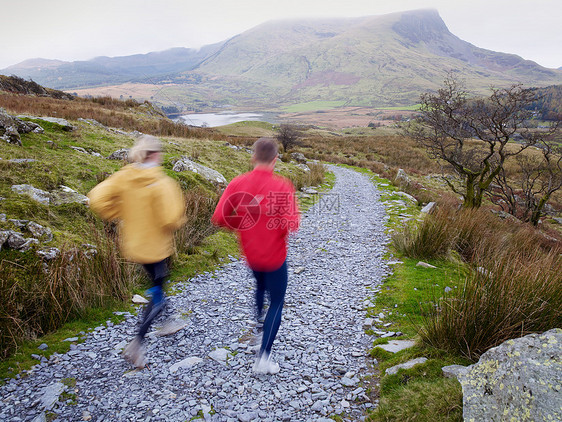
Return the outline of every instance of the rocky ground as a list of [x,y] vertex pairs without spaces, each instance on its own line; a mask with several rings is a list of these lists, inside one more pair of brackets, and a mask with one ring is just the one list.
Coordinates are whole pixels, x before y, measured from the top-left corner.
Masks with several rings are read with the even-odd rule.
[[384,232],[385,210],[376,188],[366,176],[348,169],[334,168],[337,178],[333,191],[319,197],[317,203],[303,218],[301,230],[291,240],[289,259],[289,282],[282,324],[273,351],[273,358],[280,363],[281,373],[271,376],[253,374],[251,368],[254,362],[257,334],[253,320],[253,279],[243,263],[235,260],[213,273],[206,273],[177,285],[168,303],[167,317],[173,316],[176,321],[185,321],[186,326],[174,334],[163,337],[152,334],[147,337],[148,368],[137,372],[120,356],[120,350],[135,334],[138,316],[127,314],[124,322],[117,325],[109,323],[83,335],[86,341],[74,344],[66,355],[55,354],[35,367],[27,376],[11,380],[0,388],[0,420],[21,421],[35,420],[150,421],[188,421],[198,415],[210,421],[329,421],[328,416],[339,414],[345,420],[361,420],[366,410],[375,404],[365,396],[367,384],[361,378],[370,373],[372,363],[367,352],[372,341],[362,328],[370,289],[379,285],[389,270],[383,258],[387,237]]

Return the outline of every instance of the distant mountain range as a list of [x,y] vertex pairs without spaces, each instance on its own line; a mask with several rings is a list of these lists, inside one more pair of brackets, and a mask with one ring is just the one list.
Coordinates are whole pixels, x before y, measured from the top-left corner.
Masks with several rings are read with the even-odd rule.
[[292,104],[315,101],[378,107],[416,104],[422,92],[438,89],[449,70],[465,80],[468,90],[482,94],[492,86],[503,86],[514,83],[540,87],[562,83],[562,70],[546,68],[516,55],[495,52],[479,48],[452,35],[436,10],[418,10],[386,15],[357,18],[271,21],[255,27],[224,42],[204,47],[199,50],[180,48],[146,54],[112,58],[100,57],[88,61],[68,62],[39,59],[29,60],[0,71],[31,79],[48,87],[70,91],[88,87],[113,85],[126,95],[135,83],[153,85],[158,95],[153,100],[162,104],[203,108],[213,105],[235,105],[248,108],[276,108]]

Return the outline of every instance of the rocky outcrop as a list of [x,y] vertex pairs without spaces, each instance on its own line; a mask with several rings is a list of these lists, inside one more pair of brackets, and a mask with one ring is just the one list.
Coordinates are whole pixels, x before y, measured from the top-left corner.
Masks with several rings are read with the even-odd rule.
[[399,191],[394,192],[395,195],[398,195],[408,200],[413,204],[417,204],[417,199],[411,195],[405,192]]
[[[72,131],[76,129],[76,127],[75,127],[69,123],[66,119],[61,118],[49,117],[43,117],[27,115],[19,115],[18,118],[21,119],[25,118],[28,119],[39,120],[51,123],[54,123],[60,126],[63,130],[68,131]],[[26,122],[29,123],[31,122]]]
[[28,251],[34,245],[38,245],[39,241],[34,238],[25,238],[21,233],[11,230],[5,231],[0,231],[0,250],[5,247],[23,252]]
[[408,186],[411,182],[410,178],[409,177],[403,169],[399,169],[395,178],[395,182],[396,182],[400,185],[404,186]]
[[301,163],[297,164],[294,166],[300,169],[306,173],[309,173],[311,171],[309,167],[305,164],[299,164]]
[[126,161],[128,158],[128,149],[119,149],[108,156],[107,159],[114,160],[122,160]]
[[457,379],[461,373],[465,372],[467,367],[466,367],[462,365],[450,365],[448,366],[442,367],[442,372],[444,377],[448,378]]
[[424,364],[427,360],[428,359],[424,357],[420,357],[420,358],[413,359],[401,364],[396,365],[386,369],[385,373],[388,375],[392,375],[397,374],[400,369],[410,369],[419,364]]
[[463,415],[465,421],[483,422],[492,421],[562,421],[562,329],[554,329],[541,334],[533,334],[517,339],[507,341],[483,354],[478,363],[470,366],[464,371],[460,372],[458,377],[463,389]]
[[40,203],[45,205],[49,205],[51,198],[49,192],[44,191],[40,189],[36,188],[31,185],[27,184],[22,184],[20,185],[14,185],[11,187],[12,191],[22,195],[27,195],[32,199]]
[[227,182],[222,174],[215,170],[194,162],[185,157],[183,157],[175,163],[173,167],[173,171],[180,172],[186,171],[190,171],[196,173],[200,175],[207,180],[219,184],[226,184]]
[[[9,222],[19,229],[23,231],[27,230],[34,237],[28,238],[24,237],[24,234],[20,232],[12,230],[6,230],[0,231],[0,250],[4,247],[22,252],[25,252],[32,248],[34,245],[38,245],[42,242],[50,242],[53,238],[50,228],[42,226],[35,222],[27,220],[9,219]],[[45,257],[38,252],[38,255],[46,259],[53,259],[47,257],[52,255],[55,248],[45,248]],[[58,250],[56,256],[58,255]]]
[[60,250],[56,248],[52,247],[48,247],[50,248],[43,248],[37,251],[36,254],[43,259],[43,260],[48,261],[52,260],[56,258],[60,255]]
[[84,205],[88,203],[88,198],[84,195],[80,194],[74,190],[66,186],[62,185],[58,189],[50,193],[51,199],[51,203],[54,205],[58,205],[72,203],[79,203]]
[[45,205],[58,205],[70,203],[75,203],[88,204],[88,198],[84,195],[80,194],[69,187],[61,185],[58,189],[51,192],[47,192],[27,184],[23,184],[21,185],[14,185],[11,187],[13,191],[19,194],[28,196],[34,200]]
[[31,80],[28,81],[22,78],[13,75],[11,76],[6,76],[0,75],[0,90],[19,94],[34,95],[44,97],[50,97],[60,99],[72,100],[75,98],[71,95],[62,91],[46,88]]
[[428,214],[432,213],[435,209],[436,207],[436,203],[434,202],[429,202],[428,204],[423,207],[420,211],[421,213]]
[[0,108],[0,139],[1,139],[11,144],[22,146],[20,134],[32,132],[42,133],[43,129],[38,124],[31,122],[26,122],[5,112],[5,110]]
[[89,151],[85,149],[82,147],[70,146],[70,148],[74,150],[83,154],[92,155],[97,157],[101,157],[103,156],[99,153],[94,151]]
[[26,225],[27,230],[37,239],[41,239],[46,242],[52,241],[53,237],[50,228],[42,226],[35,222],[31,221]]
[[305,156],[301,153],[295,152],[293,153],[291,153],[291,158],[298,163],[302,164],[306,164],[307,160]]

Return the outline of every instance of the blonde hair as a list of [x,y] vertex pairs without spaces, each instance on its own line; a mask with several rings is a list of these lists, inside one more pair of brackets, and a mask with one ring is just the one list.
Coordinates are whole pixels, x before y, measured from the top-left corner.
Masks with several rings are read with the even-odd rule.
[[161,141],[157,138],[153,136],[149,135],[143,135],[138,138],[133,146],[128,153],[128,157],[129,161],[136,163],[143,163],[151,152],[160,152],[162,149],[162,145]]

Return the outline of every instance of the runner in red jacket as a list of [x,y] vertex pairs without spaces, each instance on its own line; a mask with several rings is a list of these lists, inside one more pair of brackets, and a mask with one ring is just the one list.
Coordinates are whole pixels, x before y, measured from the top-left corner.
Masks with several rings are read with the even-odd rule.
[[289,180],[273,173],[278,154],[277,142],[271,138],[260,138],[254,145],[254,153],[252,159],[254,170],[239,176],[232,180],[221,197],[212,218],[214,224],[233,230],[238,234],[243,254],[256,279],[256,304],[258,323],[262,320],[265,291],[269,292],[270,306],[264,321],[262,344],[254,368],[254,372],[274,374],[279,372],[279,365],[270,358],[271,348],[280,325],[283,305],[288,280],[286,259],[287,255],[287,242],[289,233],[297,230],[300,218],[293,185]]

